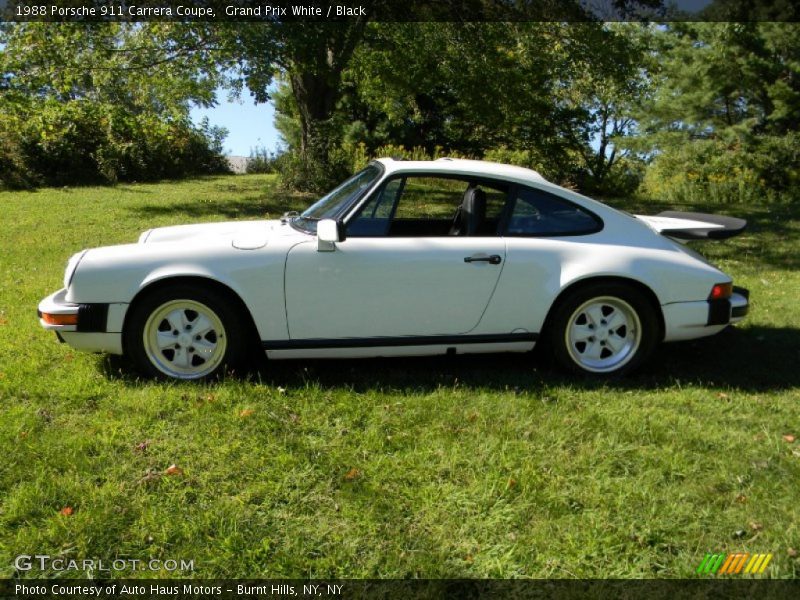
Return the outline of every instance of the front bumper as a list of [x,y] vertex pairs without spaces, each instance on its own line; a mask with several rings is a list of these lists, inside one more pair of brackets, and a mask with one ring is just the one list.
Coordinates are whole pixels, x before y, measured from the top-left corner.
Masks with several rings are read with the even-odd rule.
[[67,289],[62,289],[44,298],[40,303],[37,312],[41,326],[46,329],[55,332],[59,340],[78,350],[93,352],[107,352],[115,354],[122,354],[122,330],[128,303],[71,303],[66,300]]
[[109,304],[105,303],[78,304],[66,302],[66,287],[47,297],[40,302],[37,312],[41,324],[45,329],[59,331],[74,331],[92,333],[103,333],[107,331]]
[[[37,312],[41,326],[48,330],[53,330],[57,332],[64,331],[76,331],[78,314],[80,309],[79,305],[66,302],[65,298],[66,294],[66,289],[62,289],[41,300],[39,304]],[[74,317],[75,324],[65,324],[67,320],[60,317]]]

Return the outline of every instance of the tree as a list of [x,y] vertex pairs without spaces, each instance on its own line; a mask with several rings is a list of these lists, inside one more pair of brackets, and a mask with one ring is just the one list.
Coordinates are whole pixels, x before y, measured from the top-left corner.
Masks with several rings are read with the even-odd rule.
[[783,194],[798,186],[800,166],[797,142],[800,134],[800,31],[794,23],[672,23],[657,34],[658,70],[654,70],[655,92],[649,102],[644,105],[641,116],[642,141],[656,155],[645,179],[646,189],[652,193],[683,199],[715,198],[748,200]]
[[[531,165],[554,179],[582,184],[601,183],[624,153],[615,143],[633,130],[629,108],[644,87],[639,65],[643,49],[630,28],[606,26],[600,23],[541,23],[372,23],[343,78],[345,86],[341,107],[345,142],[365,144],[369,152],[388,142],[425,148],[429,153],[438,147],[479,157],[491,149],[494,156]],[[594,138],[600,138],[600,151],[595,151]],[[509,150],[505,154],[493,152],[500,147]]]
[[339,132],[335,120],[335,111],[342,92],[342,74],[349,64],[366,26],[366,18],[359,17],[341,23],[319,22],[278,22],[267,24],[250,24],[230,31],[229,48],[240,76],[239,87],[246,85],[258,103],[270,100],[272,85],[278,73],[292,92],[292,105],[298,120],[298,149],[299,167],[307,172],[296,182],[314,188],[326,187],[334,176],[329,172],[330,152],[339,140]]
[[[0,33],[0,73],[4,73],[0,113],[5,122],[14,123],[14,132],[5,134],[2,147],[15,155],[14,165],[25,164],[33,178],[56,184],[124,179],[148,179],[221,169],[225,166],[219,153],[222,132],[208,127],[196,128],[189,118],[190,104],[212,105],[217,82],[214,40],[205,29],[177,23],[130,24],[126,23],[22,23],[5,25]],[[20,177],[3,176],[9,183],[19,182]]]
[[[332,23],[274,21],[267,24],[250,24],[232,30],[231,56],[237,58],[238,90],[248,87],[258,103],[270,99],[275,81],[291,94],[291,101],[283,91],[275,96],[281,116],[280,127],[289,131],[302,170],[322,165],[315,186],[332,174],[331,166],[343,139],[373,145],[389,141],[428,147],[442,146],[468,153],[479,153],[488,147],[512,143],[554,164],[575,161],[565,125],[573,123],[583,108],[572,105],[563,95],[581,68],[589,71],[603,63],[604,39],[618,36],[597,22],[574,24],[540,20],[545,15],[588,19],[592,12],[579,2],[569,2],[553,7],[532,3],[488,0],[448,1],[420,7],[399,5],[377,0],[361,4],[386,16],[393,5],[407,20],[412,9],[420,16],[462,16],[461,9],[476,17],[488,16],[489,22],[453,23],[367,23],[367,17]],[[620,14],[660,5],[659,0],[613,0],[608,6]],[[531,21],[513,23],[493,22],[506,14]]]
[[614,23],[590,30],[589,34],[596,38],[589,42],[588,47],[602,49],[593,60],[593,68],[582,70],[575,74],[572,85],[565,90],[568,102],[579,108],[576,120],[568,129],[585,174],[582,187],[589,191],[604,193],[630,193],[638,183],[639,172],[644,165],[632,148],[636,146],[632,140],[637,134],[637,112],[641,104],[652,91],[651,81],[647,74],[652,27],[635,23]]

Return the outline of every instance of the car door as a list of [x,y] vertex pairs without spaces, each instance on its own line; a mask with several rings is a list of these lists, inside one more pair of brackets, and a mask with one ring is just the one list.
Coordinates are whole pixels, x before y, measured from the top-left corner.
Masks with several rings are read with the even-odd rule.
[[346,241],[337,243],[333,252],[319,252],[315,240],[296,245],[288,252],[285,276],[286,306],[289,334],[292,340],[421,336],[444,336],[466,334],[477,326],[491,298],[503,268],[506,254],[504,239],[498,237],[488,214],[486,227],[481,235],[451,235],[453,218],[471,182],[447,178],[402,176],[394,179],[381,186],[348,224]]

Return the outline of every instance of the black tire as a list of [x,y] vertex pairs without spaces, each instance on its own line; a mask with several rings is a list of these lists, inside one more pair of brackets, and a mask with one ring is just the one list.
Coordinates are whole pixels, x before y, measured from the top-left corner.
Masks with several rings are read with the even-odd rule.
[[635,287],[618,282],[596,282],[580,287],[557,303],[549,319],[545,333],[546,341],[557,364],[569,372],[598,377],[618,376],[635,370],[651,355],[659,340],[659,320],[654,308],[648,298]]
[[[213,289],[185,283],[178,283],[160,287],[149,293],[135,304],[126,322],[123,338],[123,350],[142,374],[159,379],[204,380],[213,379],[226,372],[238,368],[242,363],[248,340],[246,322],[235,303],[228,296]],[[170,338],[174,339],[174,345],[170,346]]]

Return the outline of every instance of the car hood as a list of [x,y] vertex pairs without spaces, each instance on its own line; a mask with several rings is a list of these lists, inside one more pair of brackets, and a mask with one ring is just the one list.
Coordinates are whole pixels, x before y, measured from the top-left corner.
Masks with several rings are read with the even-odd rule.
[[290,226],[278,220],[258,220],[256,221],[236,221],[216,223],[195,224],[165,227],[150,229],[141,234],[138,241],[142,244],[173,242],[201,243],[206,244],[217,242],[231,243],[235,248],[245,250],[261,248],[267,244],[271,238],[277,237],[302,235]]

